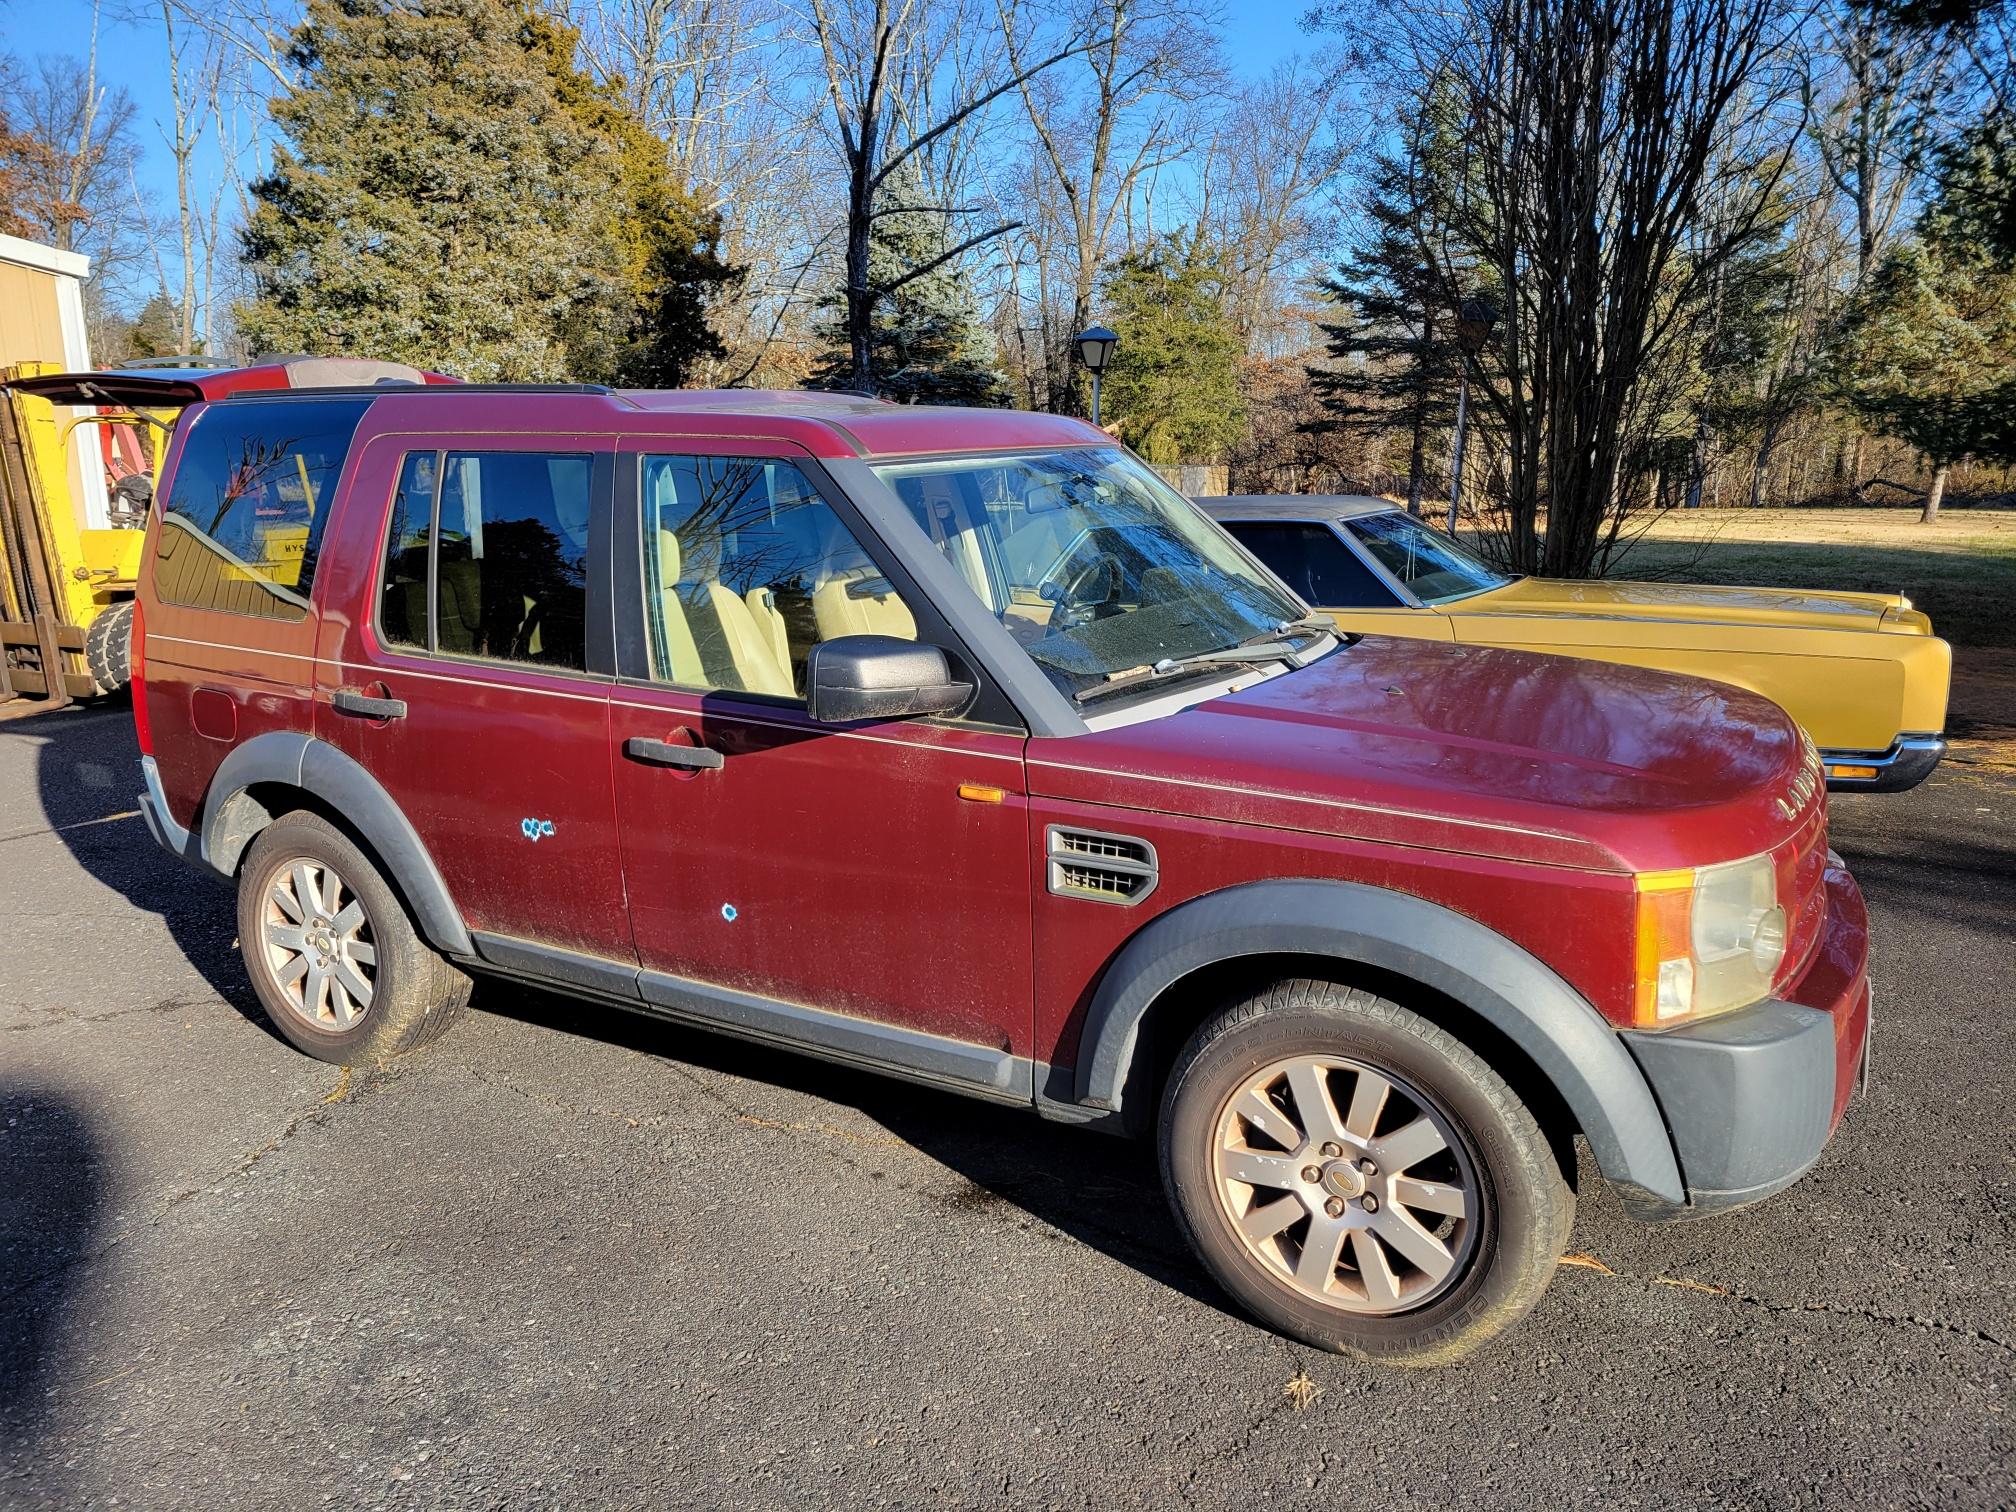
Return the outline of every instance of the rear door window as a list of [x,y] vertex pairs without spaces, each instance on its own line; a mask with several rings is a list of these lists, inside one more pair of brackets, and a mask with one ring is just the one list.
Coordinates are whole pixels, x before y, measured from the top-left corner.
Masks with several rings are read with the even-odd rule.
[[593,493],[593,457],[586,452],[409,452],[404,459],[391,516],[379,615],[381,639],[447,654],[586,671],[589,541]]
[[306,616],[322,536],[341,471],[369,399],[291,400],[231,401],[211,405],[191,422],[163,509],[152,570],[156,594],[165,604],[295,622]]

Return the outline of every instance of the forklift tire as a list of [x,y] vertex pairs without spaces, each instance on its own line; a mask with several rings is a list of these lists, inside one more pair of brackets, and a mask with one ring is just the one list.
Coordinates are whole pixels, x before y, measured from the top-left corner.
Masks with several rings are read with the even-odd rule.
[[88,669],[101,694],[108,695],[124,691],[131,681],[131,632],[134,608],[131,600],[110,606],[93,620],[87,630],[85,640],[85,656]]

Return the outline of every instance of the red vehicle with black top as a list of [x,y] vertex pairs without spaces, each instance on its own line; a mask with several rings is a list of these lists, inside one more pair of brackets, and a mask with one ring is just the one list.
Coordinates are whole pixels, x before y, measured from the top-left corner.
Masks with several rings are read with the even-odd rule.
[[[1450,1359],[1508,1327],[1542,1293],[1570,1231],[1575,1138],[1641,1217],[1684,1218],[1761,1199],[1815,1162],[1854,1088],[1870,1012],[1864,906],[1828,841],[1817,754],[1778,708],[1726,686],[1580,660],[1339,635],[1226,534],[1103,434],[1073,419],[894,406],[844,396],[461,386],[247,393],[193,406],[180,420],[151,525],[141,591],[143,810],[163,846],[236,885],[246,969],[275,1025],[309,1055],[362,1065],[430,1040],[455,1021],[475,975],[500,975],[1158,1141],[1170,1200],[1207,1267],[1257,1317],[1312,1344],[1405,1363]],[[269,536],[306,527],[296,571],[275,581]]]

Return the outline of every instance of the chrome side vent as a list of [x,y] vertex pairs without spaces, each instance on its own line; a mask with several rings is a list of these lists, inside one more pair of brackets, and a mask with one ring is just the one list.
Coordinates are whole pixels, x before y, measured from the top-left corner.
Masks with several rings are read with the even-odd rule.
[[1159,880],[1156,850],[1146,841],[1132,837],[1052,825],[1046,828],[1049,891],[1058,896],[1125,905],[1135,905],[1151,893]]

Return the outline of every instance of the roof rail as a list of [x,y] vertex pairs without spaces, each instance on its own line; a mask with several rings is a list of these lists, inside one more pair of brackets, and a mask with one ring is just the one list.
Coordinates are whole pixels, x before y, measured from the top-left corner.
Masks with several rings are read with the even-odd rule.
[[461,383],[429,384],[398,380],[385,380],[376,384],[303,388],[239,390],[219,397],[215,403],[353,396],[381,396],[388,393],[411,394],[423,393],[444,396],[482,394],[577,394],[615,397],[615,391],[605,385],[573,383]]

